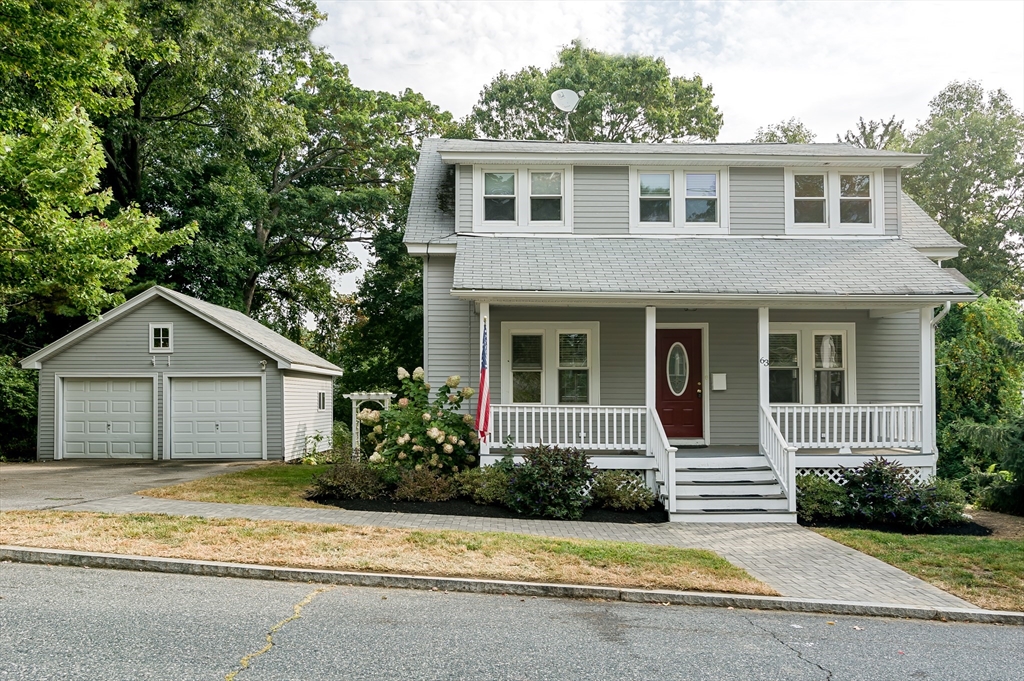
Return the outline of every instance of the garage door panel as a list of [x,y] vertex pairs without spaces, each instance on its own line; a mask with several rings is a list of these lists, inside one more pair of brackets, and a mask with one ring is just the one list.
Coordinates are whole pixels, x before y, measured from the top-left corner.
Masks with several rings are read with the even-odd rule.
[[263,456],[262,387],[260,379],[206,378],[174,378],[171,382],[172,402],[171,427],[173,456],[181,458],[259,458]]
[[63,453],[65,457],[108,458],[151,458],[153,454],[153,383],[152,379],[90,378],[86,379],[63,379],[64,402],[62,411]]

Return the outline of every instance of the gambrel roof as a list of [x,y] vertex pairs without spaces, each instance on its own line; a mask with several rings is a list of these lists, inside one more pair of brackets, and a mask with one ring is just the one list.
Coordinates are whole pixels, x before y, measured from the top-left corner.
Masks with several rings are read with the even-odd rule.
[[509,294],[517,292],[587,296],[613,295],[752,296],[909,297],[935,296],[945,299],[974,299],[973,291],[909,245],[896,239],[830,239],[759,237],[613,238],[559,237],[500,237],[459,235],[452,291],[461,297],[484,298],[487,292]]
[[41,362],[71,346],[117,319],[157,297],[164,299],[186,310],[246,344],[266,354],[277,362],[279,368],[335,375],[343,374],[340,368],[261,324],[241,312],[206,302],[160,286],[154,286],[143,293],[129,300],[23,360],[21,365],[25,368],[41,368]]

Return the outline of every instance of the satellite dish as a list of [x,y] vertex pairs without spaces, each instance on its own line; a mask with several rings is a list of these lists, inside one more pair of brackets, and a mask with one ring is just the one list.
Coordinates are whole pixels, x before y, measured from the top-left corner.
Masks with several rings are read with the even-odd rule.
[[551,98],[555,106],[560,110],[567,113],[573,112],[577,106],[583,93],[578,93],[569,89],[560,89],[552,93]]

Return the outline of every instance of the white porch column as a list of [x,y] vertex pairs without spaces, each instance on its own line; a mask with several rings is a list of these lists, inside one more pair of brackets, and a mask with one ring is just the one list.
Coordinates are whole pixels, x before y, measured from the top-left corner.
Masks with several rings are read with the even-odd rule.
[[769,307],[758,307],[758,405],[767,411],[769,402]]
[[656,327],[657,311],[655,306],[647,306],[645,322],[645,349],[646,365],[645,374],[646,379],[645,388],[645,401],[648,409],[654,409],[656,405]]
[[[478,327],[479,335],[477,347],[477,370],[479,371],[481,367],[485,324],[487,329],[488,339],[487,356],[488,354],[488,385],[491,385],[490,374],[492,370],[490,358],[490,339],[493,334],[489,319],[489,303],[482,301],[479,305]],[[479,453],[481,457],[489,455],[491,443],[489,439],[481,439]],[[478,402],[483,397],[479,393],[476,397]],[[490,423],[491,415],[488,415],[488,423]],[[493,396],[491,396],[491,403],[494,404]],[[479,372],[478,374],[478,385],[479,383]]]
[[933,454],[933,474],[934,466],[937,461],[936,430],[935,364],[934,328],[932,323],[934,312],[934,307],[926,307],[920,309],[920,343],[921,347],[920,382],[920,398],[922,405],[922,454]]

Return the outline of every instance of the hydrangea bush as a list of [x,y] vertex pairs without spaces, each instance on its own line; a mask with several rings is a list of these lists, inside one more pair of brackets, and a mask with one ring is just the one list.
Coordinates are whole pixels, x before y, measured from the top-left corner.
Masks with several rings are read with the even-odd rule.
[[368,438],[374,443],[374,453],[368,458],[371,464],[389,465],[418,470],[431,469],[444,473],[456,473],[474,464],[478,450],[478,438],[473,426],[474,416],[460,412],[463,401],[475,394],[471,388],[459,389],[460,376],[450,376],[431,403],[430,396],[430,385],[425,382],[423,368],[416,368],[412,374],[402,368],[398,368],[398,377],[402,385],[402,397],[386,411],[363,409],[356,418],[363,424],[373,429]]

